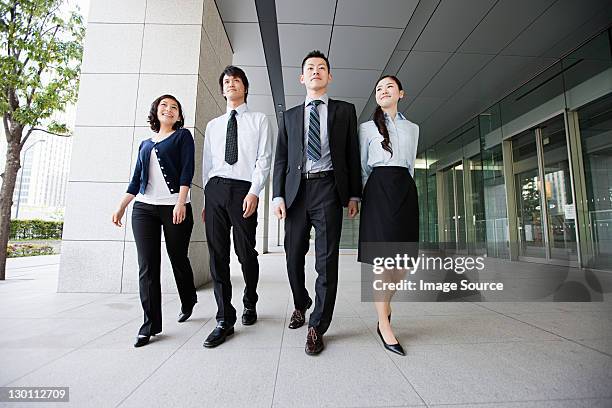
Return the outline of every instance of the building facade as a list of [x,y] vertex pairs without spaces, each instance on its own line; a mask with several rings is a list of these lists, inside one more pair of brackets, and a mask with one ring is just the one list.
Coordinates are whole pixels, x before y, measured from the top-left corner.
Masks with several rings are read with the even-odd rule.
[[421,240],[431,245],[446,243],[460,253],[484,254],[498,258],[612,270],[612,61],[611,34],[609,29],[598,34],[490,107],[459,127],[441,141],[420,152],[416,178],[420,193],[421,223]]

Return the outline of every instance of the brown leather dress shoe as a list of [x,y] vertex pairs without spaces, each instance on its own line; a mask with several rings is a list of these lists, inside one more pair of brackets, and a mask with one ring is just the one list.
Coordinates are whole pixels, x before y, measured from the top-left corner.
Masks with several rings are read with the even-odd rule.
[[305,352],[309,355],[316,355],[320,353],[324,348],[324,344],[322,339],[322,335],[317,332],[316,328],[312,327],[309,327],[308,332],[305,348]]
[[296,329],[303,326],[305,322],[305,314],[306,310],[310,308],[312,304],[312,299],[309,299],[305,309],[304,310],[296,309],[293,311],[288,328],[292,329]]

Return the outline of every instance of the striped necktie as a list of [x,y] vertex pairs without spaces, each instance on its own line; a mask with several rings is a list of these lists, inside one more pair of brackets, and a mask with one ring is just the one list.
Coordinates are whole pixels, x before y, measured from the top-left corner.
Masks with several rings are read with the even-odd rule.
[[320,100],[314,100],[309,103],[309,106],[311,106],[309,118],[308,138],[307,149],[307,158],[314,162],[318,161],[321,157],[321,148],[320,125],[320,120],[319,113],[317,108],[319,104],[324,102]]

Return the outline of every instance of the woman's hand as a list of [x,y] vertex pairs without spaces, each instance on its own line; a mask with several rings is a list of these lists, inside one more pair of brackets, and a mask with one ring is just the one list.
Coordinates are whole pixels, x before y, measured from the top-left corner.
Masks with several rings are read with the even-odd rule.
[[119,209],[112,214],[112,222],[118,227],[122,227],[122,223],[121,221],[125,212],[125,208],[121,207]]
[[173,213],[173,224],[179,224],[183,222],[186,216],[186,205],[184,204],[178,203],[174,206]]

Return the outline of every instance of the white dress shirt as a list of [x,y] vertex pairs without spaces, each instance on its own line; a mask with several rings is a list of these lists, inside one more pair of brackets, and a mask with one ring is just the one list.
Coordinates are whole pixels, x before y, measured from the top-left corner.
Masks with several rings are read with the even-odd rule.
[[[172,193],[169,191],[167,183],[158,160],[157,161],[156,149],[152,149],[149,163],[147,184],[144,194],[138,193],[134,200],[153,205],[176,205],[178,201],[179,193]],[[190,203],[190,193],[188,193],[186,203]]]
[[373,120],[363,123],[359,127],[359,137],[361,162],[362,184],[364,188],[368,178],[374,167],[385,166],[397,166],[407,168],[414,178],[414,165],[416,160],[419,132],[419,127],[405,118],[399,111],[396,116],[395,120],[391,120],[385,112],[386,124],[389,133],[390,145],[394,155],[383,149],[381,143],[384,139],[378,130]]
[[235,108],[236,112],[238,149],[238,160],[232,166],[225,161],[225,151],[227,126],[232,108],[228,107],[225,114],[210,121],[207,125],[205,133],[203,160],[203,186],[204,188],[211,177],[220,177],[251,182],[249,193],[259,196],[265,185],[269,175],[271,163],[271,153],[272,129],[268,119],[264,113],[250,111],[245,103]]
[[315,162],[309,159],[307,154],[308,136],[311,110],[315,109],[315,105],[308,106],[314,99],[307,96],[305,100],[304,117],[304,154],[302,166],[303,172],[319,172],[333,170],[333,166],[331,158],[327,125],[328,113],[328,106],[329,98],[326,93],[319,98],[315,98],[323,102],[316,109],[318,110],[320,122],[321,155],[320,159]]

